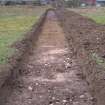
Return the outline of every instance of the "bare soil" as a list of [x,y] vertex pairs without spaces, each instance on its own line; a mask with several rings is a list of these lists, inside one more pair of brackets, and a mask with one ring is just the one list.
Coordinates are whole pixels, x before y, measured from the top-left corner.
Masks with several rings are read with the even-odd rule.
[[[94,96],[94,101],[98,102],[97,103],[97,105],[105,105],[105,69],[105,49],[105,27],[104,25],[100,25],[96,24],[93,20],[89,19],[78,14],[70,11],[64,10],[57,10],[56,13],[60,21],[60,25],[61,25],[63,29],[66,34],[66,38],[68,41],[68,42],[70,49],[72,45],[73,56],[74,55],[79,61],[80,66],[81,64],[81,69],[84,76],[85,76],[88,83],[91,91]],[[93,55],[95,55],[95,59],[93,59]],[[102,60],[100,61],[99,62],[99,57]]]
[[[66,37],[66,33],[61,26],[59,21],[55,12],[50,10],[47,15],[45,20],[42,26],[41,25],[41,30],[38,34],[39,37],[38,37],[37,41],[35,40],[32,45],[29,49],[29,51],[25,52],[25,56],[18,68],[20,75],[20,76],[11,79],[4,84],[1,89],[0,94],[1,94],[0,99],[0,105],[93,105],[94,103],[94,99],[91,94],[88,83],[82,73],[81,66],[79,61],[80,61],[74,53],[74,47],[72,43],[72,40],[69,44]],[[75,31],[75,27],[70,27],[70,31],[72,28],[72,32]],[[59,10],[58,14],[58,16],[60,12]],[[72,16],[71,19],[73,20]]]

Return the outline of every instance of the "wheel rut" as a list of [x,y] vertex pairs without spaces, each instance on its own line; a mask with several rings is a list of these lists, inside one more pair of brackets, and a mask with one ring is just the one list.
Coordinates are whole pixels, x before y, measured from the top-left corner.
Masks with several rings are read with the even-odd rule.
[[79,65],[78,60],[71,57],[72,52],[73,51],[69,49],[68,44],[65,37],[65,34],[60,26],[57,18],[54,12],[55,11],[49,11],[47,15],[44,23],[41,29],[38,40],[33,45],[33,47],[30,55],[26,57],[24,63],[23,61],[22,71],[24,71],[21,76],[13,82],[12,86],[8,86],[11,91],[11,93],[9,97],[1,100],[0,105],[93,105],[93,101],[92,103],[93,98],[90,93],[88,85],[86,81],[80,76],[81,74],[81,69]]

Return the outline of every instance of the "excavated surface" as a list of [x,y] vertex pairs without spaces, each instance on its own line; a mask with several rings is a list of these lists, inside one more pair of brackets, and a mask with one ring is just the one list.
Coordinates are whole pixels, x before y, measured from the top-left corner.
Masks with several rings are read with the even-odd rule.
[[[9,83],[8,85],[3,87],[4,89],[10,91],[11,92],[7,92],[8,98],[1,97],[0,101],[1,105],[93,105],[93,98],[89,92],[89,88],[87,83],[83,77],[81,72],[81,68],[79,65],[78,60],[74,57],[71,56],[73,52],[72,53],[72,49],[69,49],[68,44],[67,40],[66,42],[65,34],[62,29],[54,12],[55,11],[49,11],[46,17],[45,21],[43,25],[37,41],[33,44],[32,51],[30,51],[30,55],[26,57],[23,63],[22,70],[22,75],[18,78],[12,81],[11,86]],[[5,87],[7,88],[9,89],[5,89]]]

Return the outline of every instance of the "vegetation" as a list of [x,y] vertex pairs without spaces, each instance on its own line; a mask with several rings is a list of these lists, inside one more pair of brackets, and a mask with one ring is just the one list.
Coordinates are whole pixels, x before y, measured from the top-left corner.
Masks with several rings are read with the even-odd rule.
[[98,13],[92,14],[83,14],[83,15],[88,17],[92,19],[97,23],[101,24],[105,24],[105,12],[102,12],[104,13],[99,15]]
[[80,0],[65,0],[67,8],[68,7],[78,7],[80,4]]
[[42,8],[38,7],[38,8],[33,7],[35,8],[16,6],[18,7],[12,7],[8,6],[10,7],[0,7],[0,64],[3,64],[7,62],[8,57],[10,57],[14,52],[16,50],[10,47],[15,41],[21,40],[24,36],[24,32],[25,34],[37,20],[41,14],[42,14],[45,9],[46,8]]
[[105,58],[104,60],[101,56],[100,58],[96,53],[94,53],[91,55],[93,60],[99,65],[105,68]]
[[37,5],[41,5],[41,0],[0,0],[0,5],[17,5],[15,4],[23,5],[30,4]]
[[78,7],[80,4],[80,0],[55,0],[55,2],[56,4],[54,5],[59,6],[64,7],[62,6],[71,7]]
[[95,8],[94,6],[93,8],[89,8],[79,9],[71,9],[74,11],[81,14],[82,15],[90,18],[94,20],[96,23],[101,24],[105,24],[105,8],[103,7]]

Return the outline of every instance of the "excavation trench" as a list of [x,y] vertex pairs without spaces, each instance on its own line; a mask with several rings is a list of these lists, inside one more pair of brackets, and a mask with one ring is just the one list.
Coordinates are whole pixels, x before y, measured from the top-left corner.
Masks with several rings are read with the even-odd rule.
[[65,34],[63,30],[60,26],[57,18],[54,12],[54,11],[49,10],[47,14],[45,21],[42,26],[41,28],[41,32],[39,32],[39,37],[37,41],[33,43],[30,53],[30,55],[26,56],[22,63],[21,72],[22,73],[17,79],[13,80],[11,84],[7,84],[3,86],[3,90],[1,93],[2,97],[0,99],[0,105],[93,105],[93,98],[90,93],[88,85],[81,74],[81,69],[78,63],[78,60],[72,57],[72,50],[70,50],[68,46],[68,42],[66,41]]

